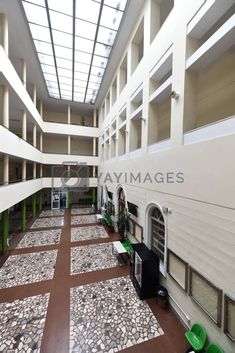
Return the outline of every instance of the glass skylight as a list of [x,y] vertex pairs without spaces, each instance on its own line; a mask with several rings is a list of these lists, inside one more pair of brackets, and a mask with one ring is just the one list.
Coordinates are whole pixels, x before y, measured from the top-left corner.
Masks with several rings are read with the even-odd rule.
[[48,92],[50,97],[61,99],[94,104],[108,61],[122,18],[126,6],[127,0],[67,0],[63,1],[57,0],[22,0],[23,6],[41,66]]

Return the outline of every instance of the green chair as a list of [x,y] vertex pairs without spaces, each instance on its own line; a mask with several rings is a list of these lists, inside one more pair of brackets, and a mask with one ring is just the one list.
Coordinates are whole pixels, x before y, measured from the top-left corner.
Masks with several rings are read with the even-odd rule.
[[197,323],[196,323],[192,326],[191,330],[186,332],[185,334],[186,338],[191,346],[194,350],[196,352],[197,352],[201,351],[204,347],[206,343],[207,338],[207,334],[204,327],[201,325]]
[[224,352],[217,344],[211,343],[213,344],[209,344],[209,346],[207,348],[205,353],[224,353]]

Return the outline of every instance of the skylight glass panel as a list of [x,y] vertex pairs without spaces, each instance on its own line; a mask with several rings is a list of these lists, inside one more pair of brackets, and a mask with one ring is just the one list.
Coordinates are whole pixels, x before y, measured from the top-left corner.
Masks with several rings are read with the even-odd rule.
[[48,0],[48,6],[49,8],[60,12],[68,15],[72,16],[73,12],[73,1],[71,0]]
[[53,54],[52,45],[49,43],[37,40],[34,41],[37,52],[38,52],[49,55],[53,56]]
[[67,77],[64,77],[60,76],[59,79],[59,83],[62,84],[60,83],[70,85],[72,86],[72,79]]
[[[72,34],[73,24],[72,17],[67,15],[61,14],[54,11],[50,11],[50,18],[52,30],[53,29],[62,30],[60,31],[66,30],[67,33]],[[62,1],[57,1],[60,2]]]
[[48,23],[46,9],[42,7],[30,3],[24,2],[23,3],[23,4],[27,19],[29,22],[41,25],[48,27]]
[[49,55],[45,55],[44,53],[38,53],[39,60],[41,64],[52,65],[54,65],[54,57]]
[[54,98],[93,103],[95,102],[111,51],[115,42],[120,23],[126,6],[127,0],[63,0],[22,0],[23,7],[31,33],[47,87],[49,95]]
[[112,47],[110,46],[99,43],[96,43],[95,50],[95,54],[106,57],[107,58],[109,57]]
[[74,75],[75,80],[82,80],[87,81],[88,79],[88,73],[76,72],[75,70]]
[[115,40],[116,35],[116,31],[111,30],[100,26],[99,28],[97,40],[98,42],[112,46]]
[[104,4],[112,7],[118,10],[124,11],[127,1],[128,0],[104,0]]
[[57,56],[57,67],[64,68],[70,70],[72,70],[72,61],[70,60],[65,59],[61,58],[58,58]]
[[45,0],[28,0],[26,1],[37,5],[44,6],[45,6]]
[[46,82],[47,86],[49,87],[58,89],[58,83],[57,82],[47,81]]
[[46,73],[44,73],[45,80],[50,81],[56,82],[57,80],[57,76],[52,74]]
[[93,44],[94,42],[90,40],[82,38],[83,37],[75,37],[75,49],[78,50],[88,53],[92,53],[93,48]]
[[57,45],[54,45],[55,51],[56,56],[61,58],[66,59],[72,60],[72,49],[65,48]]
[[106,6],[104,6],[103,9],[101,17],[101,23],[100,21],[101,26],[109,27],[109,28],[117,30],[120,24],[122,17],[122,12]]
[[91,70],[91,74],[97,76],[102,76],[104,72],[104,69],[95,67],[96,66],[92,66]]
[[89,39],[94,40],[96,32],[97,26],[96,24],[90,23],[89,22],[78,19],[76,19],[75,24],[75,32],[76,36],[80,36],[84,38],[88,38]]
[[44,27],[39,25],[31,24],[31,23],[29,24],[31,32],[33,39],[36,39],[51,43],[51,40],[49,28]]
[[90,65],[82,64],[84,63],[79,63],[75,62],[75,69],[76,71],[84,73],[88,73],[90,68]]
[[76,3],[76,17],[90,22],[97,23],[100,9],[100,4],[97,3],[92,0],[77,0]]
[[102,57],[94,55],[93,59],[93,63],[91,63],[95,66],[105,68],[107,64],[108,60],[107,58]]
[[72,48],[72,46],[73,38],[71,34],[64,33],[60,31],[54,30],[52,30],[52,32],[53,40],[54,44],[70,48],[71,50]]
[[54,66],[50,66],[48,65],[42,64],[42,68],[43,72],[51,74],[56,75],[56,70]]
[[80,52],[82,51],[75,51],[75,61],[77,62],[90,64],[92,56],[91,54]]
[[58,75],[60,76],[67,77],[72,79],[72,70],[69,70],[61,68],[58,67]]

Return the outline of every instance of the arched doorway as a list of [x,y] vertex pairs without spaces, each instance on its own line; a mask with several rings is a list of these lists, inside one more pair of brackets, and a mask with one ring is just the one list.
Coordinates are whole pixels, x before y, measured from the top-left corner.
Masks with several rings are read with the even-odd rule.
[[163,274],[165,272],[166,252],[166,233],[165,220],[162,212],[160,208],[156,206],[155,206],[150,209],[149,214],[150,237],[151,243],[150,245],[152,250],[158,255],[160,262],[160,269]]

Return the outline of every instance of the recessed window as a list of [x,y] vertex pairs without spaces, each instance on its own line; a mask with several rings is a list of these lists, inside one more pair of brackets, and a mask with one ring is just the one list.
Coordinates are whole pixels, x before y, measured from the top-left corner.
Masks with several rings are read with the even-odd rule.
[[230,297],[227,295],[225,295],[224,298],[224,331],[227,336],[234,342],[235,342],[235,300]]
[[168,253],[167,270],[168,274],[176,281],[176,283],[186,291],[187,291],[188,283],[188,264],[184,261],[177,255],[175,253],[168,249]]
[[131,44],[131,72],[133,73],[140,62],[144,54],[144,20],[143,18],[136,32]]
[[193,300],[211,319],[217,326],[221,327],[221,311],[222,291],[194,269],[190,267],[190,279],[189,294]]

